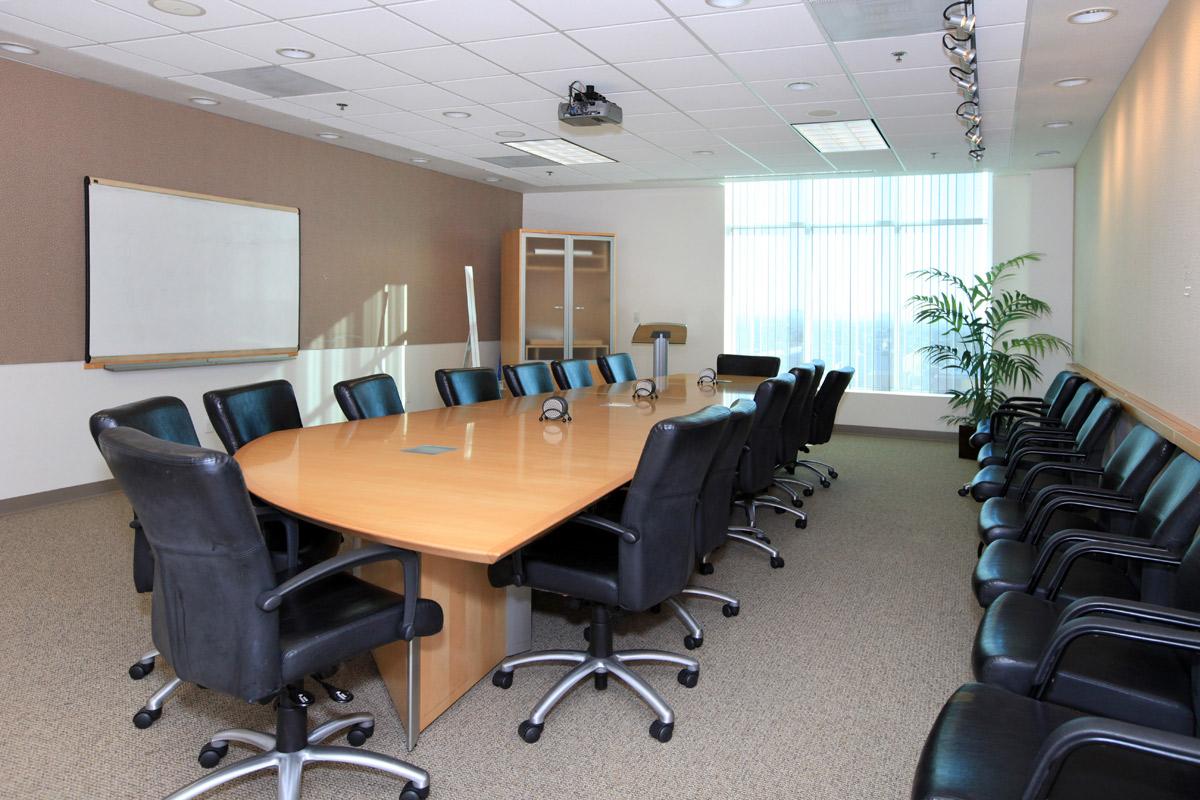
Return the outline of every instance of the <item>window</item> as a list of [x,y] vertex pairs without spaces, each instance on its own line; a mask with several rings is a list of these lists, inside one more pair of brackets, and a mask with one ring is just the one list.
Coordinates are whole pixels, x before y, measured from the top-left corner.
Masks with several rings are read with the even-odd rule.
[[884,391],[940,393],[963,386],[959,376],[927,365],[918,348],[941,339],[942,331],[913,322],[908,297],[937,289],[926,281],[908,277],[915,270],[933,266],[966,277],[987,270],[991,259],[991,175],[984,173],[817,179],[730,183],[726,185],[726,269],[725,344],[727,352],[777,355],[787,367],[820,357],[831,368],[848,364],[856,369],[854,388]]

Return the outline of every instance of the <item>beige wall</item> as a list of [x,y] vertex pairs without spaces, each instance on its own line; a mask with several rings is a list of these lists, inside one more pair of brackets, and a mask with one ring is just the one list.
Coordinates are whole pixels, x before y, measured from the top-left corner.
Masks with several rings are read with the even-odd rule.
[[1200,150],[1194,142],[1200,118],[1200,1],[1172,0],[1118,92],[1076,167],[1075,341],[1077,361],[1098,374],[1192,424],[1200,423],[1200,357],[1196,345],[1200,334]]
[[[462,341],[467,327],[461,266],[474,264],[481,340],[498,339],[500,241],[503,230],[520,227],[522,208],[520,195],[193,109],[0,59],[0,96],[4,97],[0,180],[0,364],[76,361],[83,359],[85,300],[83,178],[89,175],[299,207],[301,211],[302,282],[301,348],[354,348],[406,343],[414,345]],[[407,329],[381,325],[385,289],[407,299]],[[391,330],[390,342],[380,341],[382,330]]]

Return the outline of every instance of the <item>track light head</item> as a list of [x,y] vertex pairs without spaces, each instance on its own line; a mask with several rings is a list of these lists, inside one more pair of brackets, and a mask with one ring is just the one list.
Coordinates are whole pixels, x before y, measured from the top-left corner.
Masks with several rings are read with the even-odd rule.
[[973,125],[966,133],[965,135],[968,141],[973,145],[978,146],[982,142],[983,136],[978,125]]
[[960,104],[956,111],[956,115],[961,119],[973,125],[978,125],[982,119],[981,111],[977,103],[973,100],[967,100]]
[[949,33],[943,36],[943,46],[948,53],[956,58],[965,66],[969,68],[975,64],[977,56],[977,51],[970,40],[961,40],[956,38]]
[[952,28],[960,35],[955,38],[968,37],[973,34],[976,26],[976,18],[974,14],[962,13],[955,13],[945,17],[947,24]]

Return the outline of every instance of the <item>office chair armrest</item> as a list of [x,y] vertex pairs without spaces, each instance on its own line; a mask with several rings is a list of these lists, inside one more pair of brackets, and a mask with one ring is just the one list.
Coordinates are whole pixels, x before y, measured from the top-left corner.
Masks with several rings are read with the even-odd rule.
[[1027,473],[1021,486],[1018,501],[1023,503],[1033,489],[1034,481],[1045,472],[1054,472],[1066,475],[1076,474],[1102,476],[1104,472],[1102,468],[1077,465],[1064,464],[1060,462],[1045,462],[1033,465]]
[[[1036,507],[1036,513],[1028,517],[1019,538],[1037,546],[1055,512],[1072,508],[1081,509],[1136,514],[1139,506],[1129,497],[1115,493],[1107,493],[1103,490],[1072,491],[1076,487],[1047,487],[1039,497],[1040,502]],[[1043,500],[1041,495],[1050,489],[1057,489]]]
[[1087,616],[1059,624],[1043,650],[1033,677],[1030,695],[1037,699],[1042,699],[1059,666],[1066,651],[1076,640],[1084,637],[1099,636],[1128,640],[1156,646],[1163,646],[1194,653],[1200,652],[1200,632],[1136,621],[1095,616]]
[[[1105,555],[1147,563],[1178,567],[1181,562],[1181,557],[1164,548],[1141,544],[1101,540],[1088,540],[1071,545],[1064,553],[1046,588],[1046,598],[1051,601],[1055,600],[1074,562],[1085,555],[1092,554]],[[1034,587],[1038,584],[1031,579],[1029,586]]]
[[259,522],[279,522],[284,526],[285,532],[287,567],[288,576],[298,573],[299,568],[298,554],[299,550],[299,522],[295,517],[270,506],[254,504],[252,507]]
[[1042,744],[1028,782],[1022,795],[1022,800],[1045,800],[1050,796],[1062,766],[1073,753],[1086,747],[1103,746],[1131,750],[1147,755],[1200,767],[1200,739],[1188,735],[1162,731],[1126,722],[1096,717],[1082,717],[1070,721],[1056,728]]
[[1086,454],[1065,448],[1022,448],[1012,455],[1006,468],[1005,477],[1000,496],[1006,496],[1010,491],[1020,469],[1031,457],[1044,457],[1058,459],[1062,461],[1082,460],[1086,458]]
[[406,641],[411,640],[415,634],[415,619],[420,590],[420,567],[419,554],[413,551],[382,545],[373,545],[340,554],[325,560],[284,581],[274,588],[261,593],[255,602],[261,611],[270,612],[278,610],[286,596],[300,589],[350,569],[383,560],[397,560],[402,562],[404,573],[404,602],[400,638]]
[[1031,431],[1027,430],[1025,434],[1009,441],[1008,452],[1011,453],[1034,446],[1057,446],[1062,443],[1074,443],[1075,435],[1067,431]]
[[1018,436],[1022,431],[1031,430],[1055,430],[1064,429],[1061,420],[1050,419],[1044,416],[1036,415],[1018,419],[1013,425],[1009,432],[1009,436],[1010,440],[1014,437]]
[[607,531],[618,536],[627,543],[635,543],[641,538],[637,532],[618,523],[598,515],[589,513],[583,513],[573,517],[572,521]]
[[1057,622],[1060,626],[1072,620],[1094,614],[1102,614],[1128,618],[1140,621],[1162,625],[1175,625],[1200,631],[1200,613],[1193,612],[1144,602],[1111,597],[1093,596],[1078,599],[1067,606]]
[[1003,408],[1013,405],[1032,405],[1042,407],[1049,407],[1050,404],[1046,402],[1044,398],[1032,396],[1011,396],[998,407]]

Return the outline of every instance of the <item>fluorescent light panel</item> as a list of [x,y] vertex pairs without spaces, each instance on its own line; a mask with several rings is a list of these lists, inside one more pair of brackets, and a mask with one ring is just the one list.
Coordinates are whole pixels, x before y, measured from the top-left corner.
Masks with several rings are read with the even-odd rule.
[[887,150],[889,146],[872,119],[853,120],[811,123],[795,123],[791,126],[821,153],[836,153]]
[[504,142],[505,145],[546,159],[562,165],[571,165],[605,163],[615,163],[615,160],[563,139],[547,139],[545,140],[535,140]]

